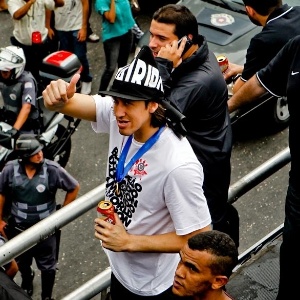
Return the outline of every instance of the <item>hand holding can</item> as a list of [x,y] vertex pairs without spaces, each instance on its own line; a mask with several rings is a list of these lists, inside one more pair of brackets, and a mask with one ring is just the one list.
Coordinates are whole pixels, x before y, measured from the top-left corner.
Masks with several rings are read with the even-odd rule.
[[229,64],[227,57],[224,55],[222,54],[217,56],[217,60],[219,64],[221,71],[223,74],[228,70]]

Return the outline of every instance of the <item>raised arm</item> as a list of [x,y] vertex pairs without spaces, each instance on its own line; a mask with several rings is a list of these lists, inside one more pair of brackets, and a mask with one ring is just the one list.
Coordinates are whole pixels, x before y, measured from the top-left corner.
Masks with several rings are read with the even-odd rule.
[[44,101],[45,107],[50,110],[60,112],[64,114],[89,121],[96,121],[96,107],[95,102],[92,96],[76,93],[76,84],[80,78],[80,74],[75,74],[69,83],[66,82],[60,79],[59,80],[50,82],[50,83],[42,93]]

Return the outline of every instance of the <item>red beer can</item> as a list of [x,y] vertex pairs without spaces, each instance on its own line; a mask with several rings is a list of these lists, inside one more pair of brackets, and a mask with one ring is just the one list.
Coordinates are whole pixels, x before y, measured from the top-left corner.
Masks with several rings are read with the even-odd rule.
[[223,55],[218,55],[217,58],[220,68],[223,74],[226,72],[229,66],[229,64],[228,60],[226,56],[222,54]]
[[113,203],[107,200],[103,200],[99,202],[97,208],[97,214],[99,218],[104,220],[112,224],[115,224],[114,212],[114,208]]

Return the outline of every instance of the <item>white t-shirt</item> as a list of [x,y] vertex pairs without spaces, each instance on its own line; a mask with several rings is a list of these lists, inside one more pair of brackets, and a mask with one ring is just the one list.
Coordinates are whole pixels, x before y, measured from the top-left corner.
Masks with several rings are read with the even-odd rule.
[[[14,27],[13,34],[16,39],[21,43],[25,45],[32,45],[32,33],[35,31],[40,31],[42,38],[43,42],[46,38],[49,30],[45,26],[45,9],[54,10],[55,8],[55,2],[52,0],[36,0],[36,2],[32,5],[25,16],[19,20],[13,19]],[[25,5],[25,1],[21,0],[10,0],[6,3],[8,3],[8,7],[9,13],[13,16],[16,11]]]
[[83,16],[82,13],[82,4],[81,0],[65,0],[65,2],[64,6],[56,8],[55,13],[55,26],[56,30],[65,31],[72,31],[81,29],[82,25]]
[[[155,144],[143,155],[134,164],[120,185],[120,196],[115,195],[115,172],[120,153],[129,137],[120,135],[112,109],[113,102],[110,97],[93,96],[96,102],[97,122],[91,124],[95,132],[105,132],[110,134],[106,186],[106,196],[113,204],[128,233],[140,235],[156,235],[175,231],[179,235],[184,235],[209,225],[211,220],[207,204],[202,190],[203,176],[202,168],[186,138],[179,140],[170,128],[166,127]],[[130,291],[139,295],[148,296],[160,294],[172,285],[175,272],[180,256],[176,253],[142,253],[114,252],[104,249],[109,259],[112,270],[117,279]],[[143,144],[138,142],[133,139],[126,159],[125,165]]]

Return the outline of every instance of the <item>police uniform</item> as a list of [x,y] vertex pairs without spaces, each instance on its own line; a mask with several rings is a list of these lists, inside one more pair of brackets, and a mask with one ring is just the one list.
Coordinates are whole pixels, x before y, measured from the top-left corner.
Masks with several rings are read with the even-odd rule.
[[22,131],[29,131],[40,127],[38,121],[39,114],[38,110],[36,106],[36,99],[37,87],[36,82],[31,73],[24,71],[18,79],[14,80],[0,81],[0,100],[2,96],[2,100],[4,104],[4,108],[1,116],[1,120],[4,121],[13,126],[21,109],[23,104],[27,103],[31,104],[31,110],[30,114],[28,118],[22,127]]
[[[53,213],[56,209],[56,205],[55,196],[58,188],[67,192],[73,190],[78,187],[78,182],[58,164],[55,162],[46,159],[38,168],[34,176],[30,180],[27,176],[22,162],[15,160],[8,162],[5,166],[0,177],[0,193],[6,196],[6,202],[11,202],[11,214],[8,223],[10,238],[33,225]],[[33,257],[35,259],[37,266],[41,271],[42,279],[42,294],[47,295],[51,294],[55,278],[56,262],[56,236],[52,235],[16,258],[23,279],[22,286],[28,286],[28,283],[32,283],[33,275],[31,266]]]

